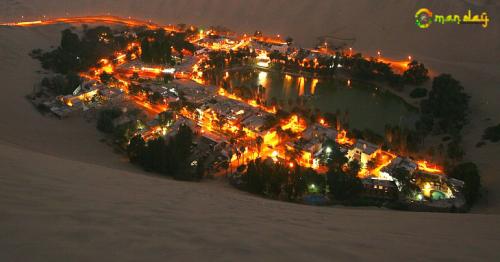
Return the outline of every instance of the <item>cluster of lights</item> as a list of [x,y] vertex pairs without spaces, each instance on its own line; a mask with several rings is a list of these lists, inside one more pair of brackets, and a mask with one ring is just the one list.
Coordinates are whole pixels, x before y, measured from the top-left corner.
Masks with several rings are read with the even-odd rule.
[[[262,150],[261,155],[270,157],[275,161],[285,158],[285,150],[279,147],[281,143],[276,131],[268,132],[263,138],[264,142],[264,146],[258,150]],[[288,130],[299,135],[307,128],[305,121],[296,115],[292,115],[288,120],[281,124],[282,130]],[[211,132],[215,130],[213,122],[218,120],[217,115],[213,112],[203,112],[200,116],[199,122],[202,127],[202,132]],[[302,156],[298,159],[292,162],[288,162],[288,166],[292,168],[296,165],[313,167],[311,168],[319,168],[319,160],[313,158],[309,152],[302,152]],[[222,128],[223,130],[233,134],[242,131],[246,134],[247,139],[254,139],[257,135],[252,131],[246,128],[242,128],[229,121]],[[220,89],[218,94],[229,98],[242,101],[254,107],[258,107],[270,113],[277,113],[275,108],[266,108],[260,105],[254,100],[245,100]],[[146,109],[153,112],[160,112],[166,109],[166,105],[155,106],[148,102],[144,97],[138,96],[131,96],[137,103]],[[147,67],[141,67],[138,71],[155,74],[172,74],[176,73],[175,68]],[[418,161],[418,168],[423,171],[435,174],[439,174],[443,172],[441,168],[426,161]],[[390,163],[395,156],[387,152],[380,151],[380,163],[372,172],[379,170]],[[104,72],[111,74],[115,72],[114,65],[107,59],[101,59],[101,67],[95,70],[95,74]],[[340,130],[336,139],[339,144],[349,146],[354,144],[354,140],[348,138],[345,130]],[[257,58],[257,65],[264,67],[269,67],[270,59],[267,52],[263,51],[259,51]],[[27,26],[48,23],[56,23],[53,21],[71,21],[69,20],[55,20],[51,21],[38,21],[14,23],[10,25]],[[160,134],[165,135],[168,130],[166,127],[156,127],[145,133],[148,135]],[[242,153],[249,159],[254,159],[257,155],[252,148],[246,146]],[[116,53],[115,64],[121,64],[125,62],[126,56],[124,53]],[[193,65],[193,78],[202,78],[203,72],[198,70],[198,64]],[[140,55],[140,46],[136,43],[132,43],[127,48],[128,52],[137,47]],[[227,43],[238,47],[243,45],[247,42],[243,40],[237,43],[232,41]],[[188,112],[186,108],[181,109],[181,115],[193,117],[193,114]],[[269,39],[260,37],[259,39],[269,42],[284,43],[277,40]],[[98,16],[93,18],[87,18],[77,19],[77,21],[88,21],[94,19],[100,19]],[[125,88],[128,87],[128,81],[121,79],[117,79],[122,83]],[[325,151],[329,156],[333,151],[331,147],[326,147]],[[324,126],[328,126],[325,120],[321,118],[319,123]],[[83,99],[87,99],[87,95],[81,95],[76,98]],[[243,110],[235,112],[235,115],[245,114]],[[107,40],[106,34],[99,37],[103,41]],[[72,107],[73,101],[67,100],[67,105]],[[200,30],[200,39],[204,37],[204,31]],[[381,51],[377,51],[378,58],[382,61],[381,56]],[[285,79],[290,80],[291,76],[285,74]],[[318,60],[313,60],[314,66],[317,66]],[[351,86],[351,80],[347,80],[347,85]],[[408,56],[408,61],[412,61],[412,56]],[[313,183],[309,188],[316,189]],[[132,59],[136,59],[137,55],[134,53]],[[228,71],[226,72],[225,78],[229,77]],[[349,48],[350,55],[352,55],[352,48]],[[264,71],[262,78],[266,78]],[[424,192],[428,186],[426,183]],[[327,42],[324,47],[327,48]],[[206,119],[202,120],[204,116]]]

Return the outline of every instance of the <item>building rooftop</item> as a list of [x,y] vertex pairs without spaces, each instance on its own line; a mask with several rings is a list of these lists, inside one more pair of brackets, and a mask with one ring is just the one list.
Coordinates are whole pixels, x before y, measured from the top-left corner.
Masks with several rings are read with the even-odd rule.
[[379,148],[379,146],[372,143],[368,142],[364,140],[358,139],[354,147],[361,150],[364,153],[368,155],[371,155],[376,152]]

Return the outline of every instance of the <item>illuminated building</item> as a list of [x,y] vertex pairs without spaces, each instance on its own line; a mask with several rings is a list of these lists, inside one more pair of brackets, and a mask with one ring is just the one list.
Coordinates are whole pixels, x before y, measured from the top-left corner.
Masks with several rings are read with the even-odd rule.
[[259,54],[256,58],[256,62],[257,66],[265,68],[268,68],[271,61],[269,57],[265,51],[263,51],[259,53]]
[[379,149],[380,148],[376,145],[360,139],[361,140],[357,140],[355,145],[348,152],[347,156],[349,160],[350,161],[357,160],[360,164],[362,168],[366,168],[368,163],[376,154]]

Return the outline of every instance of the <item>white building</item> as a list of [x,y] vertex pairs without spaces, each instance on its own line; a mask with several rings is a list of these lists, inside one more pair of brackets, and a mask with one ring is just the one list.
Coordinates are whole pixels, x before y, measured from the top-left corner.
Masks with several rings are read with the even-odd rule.
[[359,138],[354,146],[354,147],[349,150],[347,156],[349,160],[350,161],[357,160],[361,165],[361,167],[366,167],[367,163],[374,157],[379,149],[379,146],[376,145],[366,141],[360,139]]

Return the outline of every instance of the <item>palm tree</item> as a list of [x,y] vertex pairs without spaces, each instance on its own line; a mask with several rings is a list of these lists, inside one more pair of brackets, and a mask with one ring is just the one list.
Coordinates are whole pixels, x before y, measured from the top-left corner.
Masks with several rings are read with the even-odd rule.
[[[245,146],[241,146],[239,149],[241,156],[244,156],[245,148],[246,150]],[[244,162],[244,159],[243,160]]]
[[235,152],[237,159],[238,167],[240,163],[240,160],[241,154],[239,150],[237,149]]
[[259,135],[256,139],[258,154],[259,159],[260,157],[261,149],[263,142],[264,142],[262,137],[260,136]]

